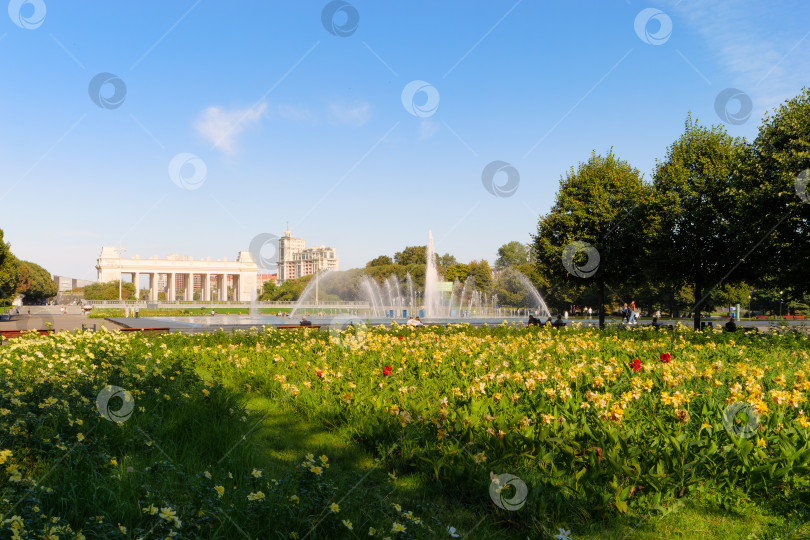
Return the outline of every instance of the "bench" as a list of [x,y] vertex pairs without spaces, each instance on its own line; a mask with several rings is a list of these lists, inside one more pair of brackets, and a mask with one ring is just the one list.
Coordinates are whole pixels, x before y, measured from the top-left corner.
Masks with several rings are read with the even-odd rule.
[[54,333],[54,329],[34,329],[30,330],[19,329],[15,330],[6,330],[0,331],[0,336],[1,334],[3,340],[7,340],[21,337],[25,333],[36,331],[40,335],[49,335]]
[[314,329],[320,329],[321,325],[317,325],[313,324],[314,325],[280,325],[275,327],[276,329],[283,330],[299,329],[303,328]]

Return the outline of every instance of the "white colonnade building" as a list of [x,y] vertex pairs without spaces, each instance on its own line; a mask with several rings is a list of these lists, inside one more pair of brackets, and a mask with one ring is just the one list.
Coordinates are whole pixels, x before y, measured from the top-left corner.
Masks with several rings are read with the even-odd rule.
[[[148,276],[148,300],[154,302],[159,301],[159,292],[164,292],[166,300],[175,300],[181,283],[184,290],[183,300],[193,301],[195,288],[200,292],[200,301],[250,301],[256,293],[258,266],[249,251],[240,251],[236,260],[198,260],[182,255],[171,255],[164,259],[154,257],[146,259],[136,258],[124,258],[117,247],[103,247],[97,262],[98,282],[106,282],[122,280],[123,275],[130,275],[138,296],[142,276]],[[229,283],[232,287],[232,297],[228,299],[227,294]]]

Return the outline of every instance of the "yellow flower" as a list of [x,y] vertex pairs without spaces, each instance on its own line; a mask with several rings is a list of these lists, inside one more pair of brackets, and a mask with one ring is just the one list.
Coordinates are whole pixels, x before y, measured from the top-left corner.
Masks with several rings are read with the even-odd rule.
[[85,437],[84,437],[83,433],[78,433],[77,435],[77,439],[79,442],[83,441]]
[[209,471],[205,471],[203,474],[207,479],[211,479],[212,477],[211,473]]
[[327,463],[328,461],[328,457],[325,455],[321,455],[320,457],[320,461],[323,463]]
[[757,446],[760,447],[766,447],[766,443],[764,439],[763,438],[759,438],[759,439],[757,442]]
[[265,497],[264,493],[262,491],[258,491],[258,492],[248,494],[247,499],[250,501],[259,501],[264,499]]
[[330,509],[332,513],[338,513],[340,509],[339,505],[337,503],[333,503],[330,505]]
[[298,496],[297,495],[294,495],[290,496],[289,500],[295,504],[298,504],[300,500]]
[[314,466],[310,468],[310,471],[316,475],[320,476],[322,473],[322,467],[316,466]]
[[119,465],[118,464],[117,459],[113,458],[110,461],[110,465],[115,466]]
[[211,394],[210,393],[207,389],[203,389],[202,392],[205,397],[207,397]]
[[121,533],[125,535],[127,534],[127,530],[125,526],[124,526],[119,523],[118,526],[119,529]]
[[219,485],[218,485],[214,487],[214,488],[217,493],[219,498],[221,498],[223,495],[225,491],[225,489],[223,486]]
[[343,520],[342,522],[349,530],[353,530],[353,526],[350,520]]
[[13,453],[11,450],[6,449],[1,451],[0,452],[0,464],[4,464],[8,458],[12,457]]
[[254,468],[251,473],[254,478],[260,478],[262,475],[262,471]]
[[396,533],[404,532],[407,528],[405,526],[397,522],[395,522],[392,527],[391,532]]
[[377,532],[376,528],[370,527],[368,532],[368,536],[375,536]]
[[176,515],[176,511],[170,507],[161,508],[159,515],[162,519],[169,521],[175,519]]

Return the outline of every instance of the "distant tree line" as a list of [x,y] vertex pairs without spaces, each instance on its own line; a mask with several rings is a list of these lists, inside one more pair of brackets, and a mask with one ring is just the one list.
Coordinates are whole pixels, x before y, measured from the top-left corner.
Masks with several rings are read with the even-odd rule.
[[717,305],[741,304],[773,311],[777,302],[807,310],[810,290],[810,201],[808,191],[810,176],[810,90],[804,89],[800,95],[786,102],[764,118],[754,141],[731,137],[722,126],[704,126],[688,115],[683,134],[669,146],[665,158],[656,165],[649,183],[638,170],[609,151],[605,156],[593,152],[589,159],[570,169],[561,179],[555,203],[547,214],[540,216],[533,243],[535,267],[546,280],[545,291],[553,303],[600,306],[600,322],[604,323],[605,307],[635,300],[650,311],[654,308],[692,314],[697,329],[701,313]]
[[[492,268],[486,259],[476,260],[461,264],[452,254],[435,255],[436,267],[441,280],[465,284],[480,292],[490,303],[494,299],[501,307],[531,307],[535,304],[524,283],[516,276],[514,269],[525,274],[535,288],[543,283],[539,278],[536,267],[530,260],[531,256],[527,245],[515,241],[498,248],[497,268]],[[364,268],[354,269],[333,273],[328,277],[319,296],[320,300],[345,300],[365,298],[361,285],[364,278],[368,277],[382,284],[392,276],[396,277],[404,291],[409,274],[416,293],[423,294],[427,259],[427,246],[406,246],[392,256],[382,254],[368,262]],[[283,301],[294,301],[300,298],[314,276],[305,276],[295,280],[288,280],[279,286],[271,282],[264,283],[260,298],[264,300]]]

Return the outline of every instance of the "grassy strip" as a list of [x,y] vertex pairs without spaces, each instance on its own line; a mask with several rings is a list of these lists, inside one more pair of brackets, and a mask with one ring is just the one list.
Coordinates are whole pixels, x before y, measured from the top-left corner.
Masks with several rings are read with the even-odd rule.
[[[143,308],[139,309],[139,316],[144,317],[162,317],[170,316],[174,317],[191,316],[210,316],[213,309],[217,315],[235,315],[240,314],[245,315],[249,314],[249,308],[220,308],[216,306],[212,306],[200,309],[175,309],[169,308],[156,310]],[[116,308],[95,308],[88,313],[88,318],[120,318],[125,316],[125,310]],[[291,308],[259,308],[259,313],[265,315],[270,315],[285,314],[290,312]],[[130,316],[134,316],[131,311]]]

